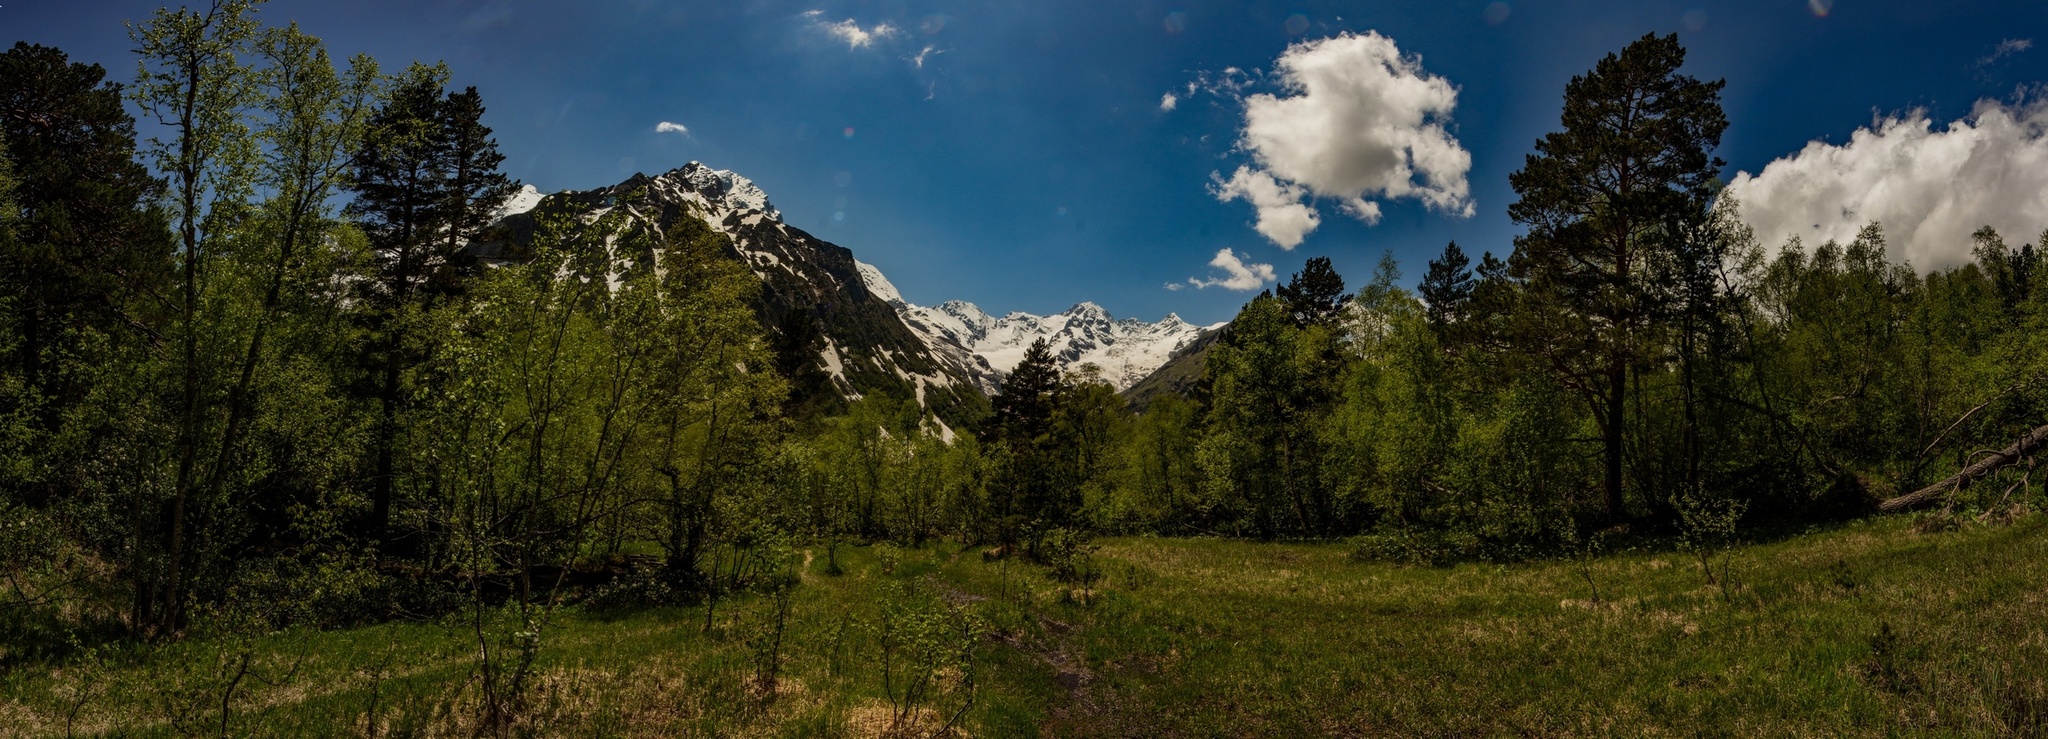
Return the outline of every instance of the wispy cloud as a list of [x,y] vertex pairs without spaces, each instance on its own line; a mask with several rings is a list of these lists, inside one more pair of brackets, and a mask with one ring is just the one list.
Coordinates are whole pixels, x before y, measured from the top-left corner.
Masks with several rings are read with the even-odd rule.
[[1219,287],[1235,291],[1247,291],[1256,290],[1276,280],[1275,269],[1269,264],[1246,263],[1228,248],[1219,251],[1208,264],[1222,271],[1223,275],[1208,279],[1188,278],[1187,283],[1197,288]]
[[847,44],[849,49],[857,49],[869,47],[879,41],[884,40],[900,35],[901,30],[885,22],[864,28],[851,18],[832,22],[824,19],[822,10],[811,10],[802,14],[814,27]]
[[1976,66],[1981,67],[1989,66],[2006,58],[2029,50],[2033,44],[2033,39],[2005,39],[1995,46],[1992,52],[1977,61]]
[[689,134],[687,127],[682,124],[666,121],[662,121],[655,127],[656,133],[676,133],[688,136]]
[[945,53],[946,50],[927,45],[923,47],[919,52],[909,57],[916,69],[923,69],[928,58]]

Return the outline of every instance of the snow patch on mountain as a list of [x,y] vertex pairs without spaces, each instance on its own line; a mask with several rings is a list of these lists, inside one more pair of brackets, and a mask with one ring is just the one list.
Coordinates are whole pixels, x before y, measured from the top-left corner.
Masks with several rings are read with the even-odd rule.
[[747,178],[728,170],[713,169],[695,160],[668,174],[679,175],[688,182],[693,190],[711,200],[724,210],[760,212],[780,222],[780,213],[770,204],[766,193]]
[[546,196],[532,185],[523,185],[513,193],[493,212],[491,220],[495,221],[512,215],[531,212]]
[[878,298],[893,304],[905,304],[904,300],[900,293],[877,268],[872,265],[856,260],[856,267],[864,283],[871,294]]
[[1097,377],[1121,392],[1159,368],[1179,350],[1193,343],[1206,328],[1188,323],[1173,313],[1156,323],[1133,319],[1117,319],[1094,302],[1083,302],[1050,317],[1016,311],[997,318],[970,302],[955,300],[928,307],[908,303],[878,268],[856,261],[859,272],[870,293],[894,305],[903,321],[935,351],[982,370],[976,380],[987,393],[997,392],[1001,381],[1023,358],[1031,345],[1040,338],[1046,339],[1063,370],[1082,373],[1091,364]]

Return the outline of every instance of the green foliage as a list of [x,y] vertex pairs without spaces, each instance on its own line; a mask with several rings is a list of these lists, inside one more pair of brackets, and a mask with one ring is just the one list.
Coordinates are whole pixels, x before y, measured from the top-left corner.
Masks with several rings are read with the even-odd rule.
[[882,691],[891,708],[886,730],[891,735],[946,736],[965,713],[973,708],[978,694],[980,676],[975,651],[988,626],[968,609],[949,604],[933,594],[900,581],[889,584],[880,597],[880,614],[875,624],[876,660],[880,666]]
[[1336,351],[1338,337],[1332,327],[1315,323],[1302,326],[1293,322],[1293,309],[1279,299],[1264,294],[1247,305],[1211,352],[1208,367],[1211,402],[1204,422],[1209,433],[1196,454],[1205,474],[1205,506],[1222,530],[1267,538],[1284,535],[1328,535],[1342,516],[1325,477],[1321,422],[1332,400],[1340,365]]
[[1572,78],[1566,87],[1561,129],[1539,140],[1523,169],[1509,176],[1519,198],[1509,209],[1510,216],[1529,231],[1517,239],[1511,266],[1526,285],[1524,300],[1529,316],[1512,336],[1555,381],[1582,394],[1601,430],[1606,515],[1616,520],[1627,516],[1627,442],[1632,402],[1630,383],[1651,360],[1651,328],[1672,297],[1664,292],[1673,283],[1657,279],[1652,267],[1667,259],[1714,265],[1703,252],[1683,248],[1693,224],[1703,221],[1710,206],[1721,162],[1711,155],[1728,123],[1718,101],[1723,82],[1706,83],[1678,73],[1686,54],[1675,37],[1650,34],[1601,60],[1589,74]]
[[[703,607],[615,611],[561,610],[544,638],[516,734],[649,736],[885,732],[919,663],[940,665],[914,732],[930,736],[960,707],[971,674],[974,701],[954,726],[963,735],[1317,734],[1333,724],[1398,735],[1749,733],[1876,737],[1929,732],[2018,736],[2039,726],[2048,646],[2039,641],[2037,562],[2048,550],[2039,521],[1917,535],[1905,517],[1862,522],[1731,551],[1746,563],[1743,597],[1730,604],[1701,583],[1683,551],[1626,549],[1586,559],[1605,600],[1588,601],[1579,561],[1416,568],[1352,562],[1341,544],[1142,538],[1098,540],[1102,591],[1093,606],[1062,602],[1039,567],[899,548],[895,575],[883,574],[871,548],[844,547],[845,578],[808,577],[790,596],[774,700],[757,688],[761,650],[779,609],[773,591],[736,596],[710,634],[698,629]],[[182,698],[179,720],[218,734],[223,689],[246,653],[251,670],[230,700],[232,731],[302,735],[357,729],[373,721],[393,732],[474,734],[475,644],[450,623],[405,621],[329,632],[294,630],[237,639],[204,638],[148,650],[104,650],[57,667],[0,672],[0,691],[15,702],[0,718],[0,733],[174,735],[167,698]],[[898,639],[885,682],[879,637],[886,608]],[[1459,688],[1448,691],[1430,675],[1460,675]],[[917,657],[911,633],[938,647]],[[1860,585],[1836,585],[1845,571]]]
[[[1124,700],[1210,696],[1282,683],[1261,705],[1332,700],[1286,686],[1335,683],[1330,695],[1406,695],[1356,725],[1430,733],[1612,733],[1614,728],[1506,718],[1527,705],[1568,716],[1588,705],[1546,684],[1478,716],[1455,696],[1399,694],[1409,679],[1557,651],[1568,665],[1543,679],[1630,669],[1659,686],[1702,678],[1643,663],[1700,634],[1655,623],[1742,630],[1772,608],[1842,609],[1841,592],[1890,599],[1882,574],[1729,568],[1752,539],[1867,513],[1874,499],[1925,486],[2041,423],[2048,401],[2048,255],[1980,229],[1973,263],[1927,273],[1891,261],[1875,223],[1850,243],[1765,249],[1718,190],[1719,84],[1685,78],[1676,39],[1644,37],[1567,86],[1562,125],[1513,178],[1524,233],[1509,261],[1449,244],[1411,294],[1390,255],[1355,295],[1323,257],[1255,300],[1183,372],[1189,392],[1131,407],[1090,365],[1067,370],[1038,342],[984,408],[972,388],[900,383],[854,353],[841,368],[877,391],[850,399],[816,359],[822,331],[873,331],[874,315],[763,303],[762,283],[711,225],[684,218],[658,231],[629,218],[646,193],[606,193],[598,215],[537,211],[528,249],[491,246],[488,215],[510,190],[476,89],[450,90],[448,68],[418,63],[390,78],[367,56],[338,69],[316,37],[257,24],[254,3],[223,0],[201,11],[162,11],[134,29],[142,67],[129,96],[159,126],[140,150],[118,86],[53,49],[21,44],[0,58],[0,442],[0,664],[48,666],[0,680],[169,663],[171,680],[107,690],[154,707],[169,731],[251,729],[300,665],[266,644],[341,644],[314,630],[373,629],[391,636],[362,713],[317,695],[303,726],[361,725],[503,734],[653,724],[670,733],[743,733],[776,722],[831,734],[867,704],[887,704],[882,731],[1001,734],[1032,725],[1056,690],[1079,700],[1094,675],[1070,624],[1090,622],[1148,645]],[[1799,700],[1866,720],[1902,703],[2031,726],[2043,687],[2026,677],[1944,678],[1914,631],[1856,622],[1856,639],[1797,672],[1873,679],[1889,698],[1827,683]],[[589,617],[642,623],[710,656],[662,654],[647,670],[703,686],[682,714],[579,716],[577,701],[636,681],[602,682],[565,666],[591,646]],[[2023,541],[2043,500],[2028,462],[1961,487],[1914,535]],[[1361,633],[1322,617],[1399,616],[1387,643],[1278,643],[1331,661],[1225,679],[1219,666],[1258,662],[1237,651],[1278,602],[1290,632]],[[1327,731],[1306,723],[1203,706],[1186,727],[1246,734]],[[1103,532],[1350,541],[1345,547],[1098,541]],[[1191,585],[1174,558],[1236,568],[1227,588]],[[1049,733],[1172,733],[1087,715]],[[1692,555],[1712,592],[1669,572],[1661,546]],[[1445,644],[1480,657],[1458,664],[1392,642]],[[1714,711],[1682,693],[1654,692],[1641,705]],[[121,652],[118,636],[200,642]],[[1844,671],[1839,655],[1867,647],[1876,668]],[[441,650],[401,658],[400,634]],[[2026,602],[1998,579],[1984,602]],[[1882,557],[1952,556],[1907,546]],[[634,711],[676,702],[636,693]],[[69,716],[96,695],[71,689]],[[1834,582],[1821,598],[1798,577]]]

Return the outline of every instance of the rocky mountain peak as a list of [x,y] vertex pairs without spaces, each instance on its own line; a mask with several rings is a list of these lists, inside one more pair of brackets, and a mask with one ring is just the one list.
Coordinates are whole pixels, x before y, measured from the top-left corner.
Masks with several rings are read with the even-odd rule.
[[766,193],[747,178],[728,170],[714,169],[695,160],[660,176],[655,179],[677,181],[704,198],[709,204],[725,210],[762,212],[772,219],[781,220],[780,213],[771,204]]

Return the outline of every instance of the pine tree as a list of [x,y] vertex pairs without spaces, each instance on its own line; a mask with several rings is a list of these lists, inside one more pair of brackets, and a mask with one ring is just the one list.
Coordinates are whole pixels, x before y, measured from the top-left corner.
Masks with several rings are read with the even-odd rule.
[[777,373],[788,382],[789,392],[784,411],[790,418],[801,423],[810,422],[832,411],[843,409],[844,401],[830,374],[820,365],[824,339],[817,316],[813,311],[799,307],[784,311],[771,338]]
[[[517,188],[517,183],[498,170],[504,160],[490,129],[480,121],[485,110],[476,88],[469,87],[461,92],[449,93],[441,105],[441,127],[440,168],[445,178],[445,237],[442,247],[443,258],[453,267],[448,275],[474,275],[475,259],[464,253],[464,248],[489,222],[490,216]],[[455,285],[442,285],[443,290],[460,289]]]
[[1073,512],[1057,503],[1065,499],[1059,484],[1065,472],[1057,468],[1061,461],[1053,427],[1065,385],[1046,341],[1041,337],[1028,348],[1025,356],[1006,378],[998,395],[992,399],[991,437],[1001,448],[998,454],[1003,460],[1002,481],[992,493],[994,514],[1010,521],[1000,525],[999,536],[1008,538],[1022,522],[1062,521]]
[[378,258],[378,278],[371,287],[370,302],[388,312],[411,301],[433,271],[446,265],[431,249],[449,225],[447,204],[454,198],[445,169],[448,145],[442,114],[441,92],[448,75],[446,68],[415,63],[396,82],[385,103],[371,116],[369,135],[357,157],[352,186],[355,197],[347,209],[370,238]]
[[0,55],[0,136],[7,140],[14,175],[19,181],[14,194],[21,219],[0,253],[0,292],[12,297],[5,317],[19,334],[18,352],[4,360],[7,373],[19,373],[25,386],[43,399],[43,419],[50,423],[89,389],[77,343],[86,328],[111,333],[126,342],[158,338],[136,303],[140,295],[164,291],[171,273],[171,247],[162,218],[149,207],[163,190],[136,159],[134,122],[123,106],[121,85],[106,81],[103,67],[71,62],[61,50],[22,42]]
[[1048,344],[1042,336],[1028,348],[1024,357],[1004,380],[1000,392],[992,401],[995,433],[997,437],[1018,443],[1030,443],[1044,436],[1050,428],[1057,397],[1064,385]]
[[1448,327],[1462,317],[1473,295],[1474,281],[1469,259],[1455,241],[1450,241],[1439,257],[1430,261],[1426,275],[1418,287],[1418,292],[1427,305],[1427,316],[1432,327],[1442,340]]
[[1706,219],[1722,162],[1711,155],[1728,123],[1718,101],[1724,82],[1704,82],[1678,73],[1686,54],[1676,37],[1648,35],[1602,59],[1590,73],[1572,78],[1566,88],[1561,130],[1546,135],[1510,181],[1520,199],[1509,207],[1510,218],[1529,229],[1518,241],[1510,265],[1527,286],[1528,307],[1544,315],[1529,319],[1523,343],[1565,385],[1584,397],[1601,427],[1606,513],[1613,519],[1624,515],[1625,432],[1630,372],[1644,363],[1644,330],[1660,309],[1650,267],[1671,252],[1689,227]]
[[1332,325],[1337,321],[1350,297],[1344,293],[1345,286],[1342,277],[1335,271],[1328,257],[1314,257],[1307,261],[1302,271],[1294,274],[1288,283],[1277,288],[1277,297],[1284,302],[1297,326],[1305,327],[1312,324]]
[[484,107],[474,87],[457,93],[443,93],[449,74],[445,66],[414,64],[401,76],[385,104],[370,119],[370,133],[359,156],[353,184],[356,197],[348,209],[367,233],[378,255],[378,278],[369,284],[367,319],[376,347],[370,372],[381,411],[369,528],[378,539],[389,520],[406,371],[425,360],[405,333],[411,317],[462,291],[464,277],[476,271],[465,247],[487,224],[489,214],[509,196],[516,184],[497,170],[503,160],[489,129],[480,122]]

